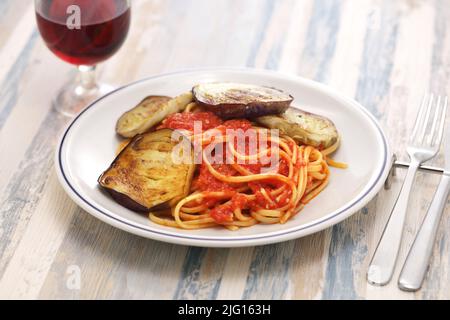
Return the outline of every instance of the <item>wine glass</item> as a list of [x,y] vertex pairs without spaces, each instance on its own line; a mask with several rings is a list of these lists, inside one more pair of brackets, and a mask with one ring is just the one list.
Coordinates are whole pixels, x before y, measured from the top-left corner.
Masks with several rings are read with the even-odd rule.
[[35,5],[38,29],[48,48],[61,59],[78,67],[79,75],[76,80],[62,87],[53,102],[56,109],[65,115],[71,117],[79,112],[95,99],[111,91],[113,87],[109,85],[96,83],[95,70],[98,63],[107,59],[117,52],[124,42],[129,31],[131,14],[131,4],[129,0],[35,0]]

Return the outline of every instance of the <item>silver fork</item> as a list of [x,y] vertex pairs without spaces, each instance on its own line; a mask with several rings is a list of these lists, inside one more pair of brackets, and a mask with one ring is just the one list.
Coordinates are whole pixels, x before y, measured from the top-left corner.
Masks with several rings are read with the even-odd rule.
[[[401,191],[371,262],[368,270],[367,277],[369,283],[376,285],[386,285],[391,279],[393,275],[401,242],[410,194],[417,170],[421,164],[433,158],[439,151],[443,133],[447,106],[447,98],[441,98],[440,96],[435,99],[433,95],[424,97],[416,121],[412,135],[407,148],[407,152],[410,158],[410,166],[404,182]],[[433,108],[433,120],[430,122]]]
[[427,271],[440,221],[447,202],[450,191],[450,130],[447,130],[445,141],[445,168],[439,185],[420,229],[406,259],[398,281],[399,288],[405,291],[416,291],[420,289]]

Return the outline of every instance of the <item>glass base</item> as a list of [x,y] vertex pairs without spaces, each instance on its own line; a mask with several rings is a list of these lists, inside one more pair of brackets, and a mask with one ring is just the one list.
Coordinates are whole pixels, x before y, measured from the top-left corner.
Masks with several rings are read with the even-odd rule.
[[77,83],[75,84],[71,83],[63,87],[53,101],[53,106],[56,111],[68,117],[74,117],[82,111],[94,101],[115,89],[113,86],[106,84],[97,84],[89,90]]

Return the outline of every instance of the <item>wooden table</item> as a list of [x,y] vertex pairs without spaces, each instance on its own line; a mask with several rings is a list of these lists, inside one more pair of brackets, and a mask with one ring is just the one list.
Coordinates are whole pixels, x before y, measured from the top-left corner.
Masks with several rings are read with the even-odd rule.
[[[52,110],[51,99],[63,83],[74,76],[74,69],[51,54],[41,40],[35,24],[32,1],[1,0],[0,8],[0,298],[58,298],[79,299],[103,298],[136,299],[377,299],[450,299],[450,209],[448,205],[440,228],[429,273],[423,290],[415,294],[399,291],[394,280],[388,287],[378,288],[367,284],[365,277],[368,264],[388,218],[402,175],[395,182],[392,190],[383,192],[359,213],[333,228],[299,240],[262,247],[238,249],[206,249],[177,246],[144,239],[113,228],[97,220],[76,206],[66,195],[57,181],[53,166],[53,156],[57,138],[67,121]],[[450,1],[388,0],[278,0],[134,0],[133,23],[127,42],[119,53],[100,67],[100,79],[120,85],[151,75],[187,68],[225,66],[265,68],[298,75],[326,83],[360,102],[378,118],[388,135],[395,151],[405,160],[405,142],[412,127],[421,97],[428,90],[445,95],[450,85]],[[438,183],[439,177],[420,174],[414,188],[400,259],[402,263]],[[432,163],[443,164],[441,156]]]

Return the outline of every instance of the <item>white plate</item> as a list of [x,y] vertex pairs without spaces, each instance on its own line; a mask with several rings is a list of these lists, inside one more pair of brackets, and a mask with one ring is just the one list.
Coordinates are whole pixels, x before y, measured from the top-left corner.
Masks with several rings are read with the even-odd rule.
[[[177,244],[210,247],[237,247],[270,244],[301,237],[320,231],[340,222],[359,210],[375,196],[383,185],[388,175],[391,153],[385,136],[376,121],[362,106],[327,87],[312,81],[267,71],[240,69],[208,69],[163,75],[142,80],[119,89],[93,103],[72,122],[61,138],[56,154],[56,166],[60,182],[68,194],[77,204],[97,218],[111,225],[134,234],[153,239]],[[295,97],[294,106],[328,117],[334,121],[343,138],[342,146],[333,158],[349,163],[349,170],[332,169],[330,185],[298,215],[283,225],[259,225],[233,232],[223,228],[218,228],[187,231],[161,226],[153,223],[146,216],[135,213],[117,204],[105,193],[98,188],[97,180],[99,176],[113,161],[119,140],[115,133],[115,124],[120,115],[149,95],[163,95],[174,96],[187,91],[194,85],[199,83],[219,81],[241,82],[275,87],[290,93]]]

